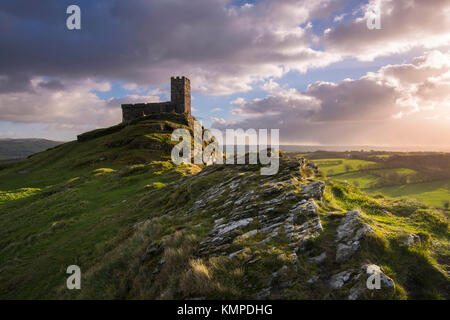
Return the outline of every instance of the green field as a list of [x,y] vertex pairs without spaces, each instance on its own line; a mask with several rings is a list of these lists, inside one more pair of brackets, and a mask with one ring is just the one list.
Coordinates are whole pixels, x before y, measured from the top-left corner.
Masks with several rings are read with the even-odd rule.
[[372,157],[379,158],[388,158],[392,155],[383,154],[381,155],[375,155]]
[[387,174],[394,173],[394,172],[400,175],[406,175],[416,173],[417,171],[411,169],[405,168],[396,168],[392,169],[377,169],[376,172],[379,173],[385,173]]
[[[371,170],[361,171],[357,170],[360,166],[373,165],[377,163],[369,161],[352,159],[329,158],[331,159],[313,160],[326,175],[336,180],[347,182],[360,188],[372,194],[380,193],[390,197],[410,197],[418,200],[427,205],[438,207],[442,207],[445,202],[450,200],[450,180],[445,180],[420,183],[414,183],[395,186],[379,187],[372,187],[380,179],[379,175],[387,175],[395,173],[400,176],[405,176],[417,173],[417,171],[407,168],[382,168]],[[348,166],[352,168],[347,172]]]
[[330,176],[347,172],[347,165],[349,169],[348,171],[357,171],[360,166],[375,165],[377,163],[370,161],[361,160],[353,159],[321,159],[317,160],[313,160],[326,174]]
[[371,188],[373,183],[377,182],[380,178],[375,174],[390,174],[395,173],[399,175],[407,175],[417,172],[407,168],[399,168],[397,169],[379,169],[368,171],[354,171],[346,173],[334,175],[333,178],[340,181],[345,181],[352,184],[357,186],[362,189]]
[[369,189],[368,191],[372,193],[381,193],[391,197],[398,197],[407,196],[418,200],[428,205],[432,206],[441,207],[445,201],[450,201],[450,179],[448,180],[438,181],[414,184],[410,184],[399,186],[386,187]]
[[376,182],[379,179],[369,173],[361,172],[351,172],[334,176],[330,177],[336,180],[347,182],[358,187],[362,189],[369,188],[372,183]]

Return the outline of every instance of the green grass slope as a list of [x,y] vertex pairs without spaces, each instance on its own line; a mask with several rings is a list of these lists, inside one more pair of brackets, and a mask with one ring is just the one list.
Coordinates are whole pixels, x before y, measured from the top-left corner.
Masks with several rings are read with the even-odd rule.
[[[349,184],[320,176],[308,161],[281,159],[279,172],[272,176],[260,176],[260,165],[218,165],[206,167],[194,165],[172,165],[169,156],[174,143],[169,139],[173,128],[192,128],[192,119],[178,114],[163,114],[85,134],[80,142],[69,142],[20,162],[0,166],[0,299],[40,299],[47,298],[70,299],[160,299],[183,298],[215,299],[234,298],[263,299],[343,299],[354,297],[361,299],[397,299],[416,298],[449,299],[449,248],[448,219],[443,212],[413,202],[370,197]],[[356,226],[371,229],[365,236],[357,235],[359,244],[357,250],[343,260],[336,257],[343,244],[338,235],[351,210],[359,210]],[[371,293],[360,288],[361,266],[377,264],[396,287]],[[66,287],[66,267],[74,264],[80,266],[82,273],[81,290],[69,291]],[[342,271],[352,275],[337,288],[332,280]],[[324,259],[314,259],[324,254]]]
[[63,265],[92,262],[100,256],[98,251],[114,245],[115,241],[126,238],[133,224],[147,216],[147,212],[129,210],[140,197],[152,190],[156,190],[155,200],[159,199],[157,189],[181,176],[197,169],[193,167],[187,168],[183,166],[174,167],[167,159],[173,144],[170,140],[171,128],[189,128],[189,118],[169,113],[164,120],[148,117],[142,121],[128,124],[115,133],[80,143],[75,141],[63,144],[51,150],[37,154],[24,161],[3,166],[0,172],[0,218],[2,222],[0,228],[0,296],[12,298],[42,298],[55,297],[53,290],[61,281]]

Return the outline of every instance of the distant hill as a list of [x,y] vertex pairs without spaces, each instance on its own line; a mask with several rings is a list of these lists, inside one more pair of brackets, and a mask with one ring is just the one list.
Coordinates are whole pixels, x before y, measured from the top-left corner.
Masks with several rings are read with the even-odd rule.
[[7,161],[14,160],[23,159],[27,157],[32,154],[43,151],[50,148],[55,147],[63,142],[54,141],[45,139],[0,139],[0,161]]

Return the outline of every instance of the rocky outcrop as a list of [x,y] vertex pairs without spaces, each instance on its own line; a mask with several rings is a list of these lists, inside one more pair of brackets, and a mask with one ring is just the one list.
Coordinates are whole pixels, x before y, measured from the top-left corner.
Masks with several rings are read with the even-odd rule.
[[[318,236],[323,230],[315,200],[321,198],[326,185],[321,181],[303,181],[300,173],[301,167],[305,163],[296,161],[284,161],[279,173],[276,175],[262,178],[255,174],[233,172],[230,178],[210,189],[195,201],[189,212],[194,212],[211,208],[217,208],[217,213],[212,216],[216,218],[213,227],[206,238],[201,241],[197,254],[202,255],[232,255],[227,248],[233,243],[251,238],[257,235],[261,238],[260,243],[265,243],[282,234],[289,242],[294,253],[304,249],[304,244],[309,240]],[[214,169],[202,171],[199,175],[207,175],[213,173]],[[222,196],[226,196],[226,201],[219,200]],[[251,225],[256,227],[249,230]]]
[[[249,285],[254,292],[253,297],[257,299],[280,298],[289,298],[289,289],[295,285],[318,286],[327,287],[328,293],[323,294],[321,298],[367,299],[376,296],[390,297],[395,287],[392,280],[382,272],[378,266],[361,262],[356,255],[364,238],[374,230],[367,224],[359,211],[349,211],[343,215],[338,212],[322,215],[327,218],[327,222],[337,226],[334,232],[327,237],[336,243],[336,251],[331,247],[319,247],[314,240],[321,236],[324,230],[321,219],[320,209],[325,188],[325,182],[307,178],[301,175],[301,164],[286,162],[276,176],[262,177],[249,170],[241,172],[234,167],[223,169],[223,181],[208,189],[195,200],[186,215],[211,212],[214,219],[211,229],[201,241],[195,252],[197,258],[226,257],[233,262],[246,265],[251,268],[265,259],[256,252],[280,251],[280,247],[271,247],[273,243],[283,243],[282,253],[277,259],[283,264],[267,274],[260,288]],[[315,272],[296,284],[299,268],[298,264],[301,260]],[[383,289],[369,289],[366,284],[368,277],[374,274],[378,275]],[[207,179],[219,169],[213,167],[205,169],[195,176]],[[338,271],[341,264],[347,269]],[[349,267],[361,264],[361,268]]]
[[366,235],[374,230],[368,225],[363,222],[362,217],[360,212],[355,210],[356,211],[350,211],[346,213],[337,229],[337,235],[335,241],[338,243],[336,253],[336,262],[344,262],[348,260],[360,247],[360,242]]
[[354,283],[349,292],[348,298],[349,300],[364,299],[371,299],[375,298],[384,299],[389,299],[393,296],[395,289],[395,284],[393,280],[389,277],[383,273],[380,267],[374,264],[364,264],[354,278]]
[[[289,190],[289,182],[285,181],[271,182],[256,190],[252,190],[239,194],[237,190],[237,181],[229,180],[212,189],[200,199],[195,202],[192,210],[197,210],[213,204],[218,195],[225,193],[231,196],[235,195],[234,199],[228,201],[220,207],[222,217],[216,220],[213,228],[208,235],[200,244],[199,254],[225,254],[226,246],[237,240],[247,239],[259,234],[264,236],[263,243],[277,236],[282,232],[289,241],[295,252],[303,249],[304,243],[311,239],[316,237],[324,230],[317,212],[318,208],[313,199],[304,200],[300,194],[291,191],[278,193],[277,189],[282,185]],[[287,203],[293,203],[287,213],[277,214],[278,207]],[[247,227],[252,223],[260,227],[241,234],[237,232]]]
[[321,200],[325,187],[325,183],[322,181],[314,181],[303,188],[302,192],[302,196],[306,199],[312,199]]
[[330,280],[329,279],[329,284],[330,288],[335,289],[339,289],[343,287],[349,280],[350,279],[353,272],[352,270],[346,270],[348,271],[343,271],[332,276]]
[[363,264],[359,270],[346,270],[333,275],[329,281],[329,287],[334,290],[343,290],[344,287],[347,288],[347,299],[351,300],[380,298],[381,299],[391,299],[395,290],[395,283],[391,278],[384,274],[380,267],[374,264]]

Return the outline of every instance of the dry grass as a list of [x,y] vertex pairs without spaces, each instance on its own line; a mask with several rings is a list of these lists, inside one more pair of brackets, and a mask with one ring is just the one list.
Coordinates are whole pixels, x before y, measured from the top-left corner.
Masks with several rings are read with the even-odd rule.
[[203,263],[202,259],[193,259],[189,261],[190,267],[183,275],[180,282],[180,289],[183,295],[190,297],[194,297],[198,295],[207,295],[216,289],[216,285],[212,282],[211,278],[211,274],[207,267]]

